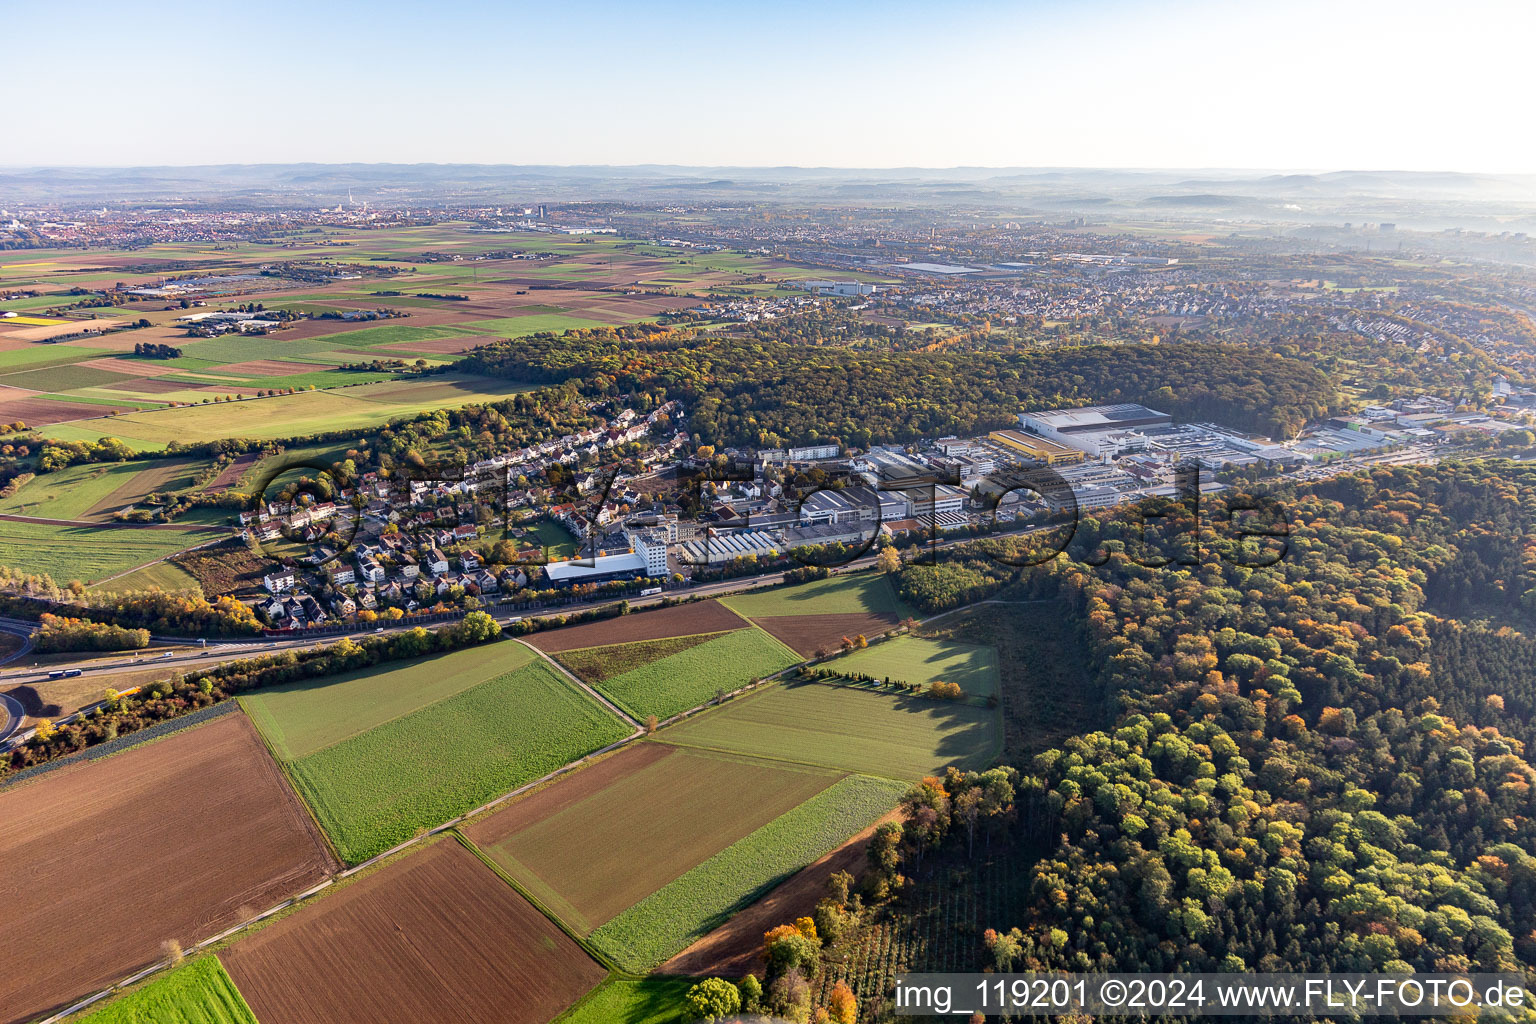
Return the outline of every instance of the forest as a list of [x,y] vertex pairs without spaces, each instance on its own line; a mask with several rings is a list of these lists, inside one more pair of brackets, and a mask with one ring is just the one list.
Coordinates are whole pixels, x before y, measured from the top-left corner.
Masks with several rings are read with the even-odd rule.
[[1012,424],[1021,408],[1135,401],[1147,403],[1184,420],[1210,420],[1276,437],[1293,437],[1307,421],[1330,412],[1337,396],[1327,376],[1302,362],[1242,347],[1206,344],[1104,345],[1036,351],[915,352],[740,341],[671,330],[644,335],[635,327],[538,334],[475,349],[455,366],[460,370],[545,384],[573,383],[587,396],[655,391],[685,401],[692,431],[705,443],[777,446],[834,439],[858,447],[949,433],[974,434]]
[[[1287,557],[1261,568],[1233,557],[1216,531],[1184,521],[1190,565],[1131,557],[1141,535],[1137,509],[1124,508],[1085,518],[1073,549],[1092,554],[1021,571],[1008,596],[1048,600],[1069,636],[1079,631],[1105,725],[1029,751],[1010,743],[1008,768],[1017,773],[1017,856],[987,855],[972,836],[973,809],[940,780],[928,780],[908,797],[903,828],[882,853],[895,896],[826,956],[826,980],[852,977],[867,1008],[888,993],[891,971],[853,974],[838,965],[869,947],[925,948],[945,969],[1179,971],[1523,971],[1536,955],[1536,772],[1526,757],[1536,699],[1536,647],[1528,638],[1536,541],[1536,467],[1491,461],[1374,470],[1268,492],[1288,506],[1291,529]],[[935,906],[952,915],[958,899],[970,916],[944,930],[963,951],[959,964],[937,951],[928,917]],[[1042,606],[993,605],[986,620],[994,629],[1037,631]],[[919,594],[935,569],[909,566],[899,587]],[[1005,668],[1004,707],[1022,694]],[[952,563],[976,573],[973,554]]]

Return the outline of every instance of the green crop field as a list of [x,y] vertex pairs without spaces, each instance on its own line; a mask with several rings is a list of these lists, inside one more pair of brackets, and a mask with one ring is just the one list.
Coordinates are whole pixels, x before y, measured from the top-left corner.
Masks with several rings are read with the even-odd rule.
[[32,343],[29,347],[0,351],[0,384],[8,383],[6,378],[13,377],[17,371],[73,363],[113,353],[105,349],[72,347],[62,344]]
[[[658,745],[621,754],[637,767],[589,794],[581,796],[593,783],[579,773],[559,782],[575,801],[483,847],[485,853],[570,926],[584,935],[725,848],[835,783],[837,772]],[[528,812],[515,804],[505,812],[510,820]],[[496,835],[497,823],[494,817],[484,825],[489,835]]]
[[45,573],[62,585],[75,580],[92,583],[215,538],[221,534],[211,532],[140,529],[102,529],[85,526],[65,526],[0,520],[0,563],[23,573]]
[[124,462],[126,463],[76,465],[35,477],[11,496],[0,500],[0,513],[59,519],[79,519],[104,499],[130,480],[149,464],[145,462]]
[[799,869],[830,852],[891,809],[905,791],[906,785],[889,780],[857,776],[847,778],[750,834],[647,897],[593,933],[592,942],[624,970],[636,973],[648,972],[756,900]]
[[968,696],[986,697],[998,694],[999,678],[996,651],[990,647],[922,639],[914,637],[899,637],[837,659],[825,666],[835,671],[866,674],[924,686],[936,681],[957,683]]
[[520,337],[542,332],[555,332],[615,324],[623,321],[612,317],[592,318],[553,313],[549,313],[468,322],[463,326],[485,334],[510,337]]
[[41,432],[47,436],[69,439],[114,435],[139,448],[162,446],[173,439],[192,444],[227,437],[282,438],[382,425],[393,418],[411,416],[431,408],[497,401],[527,390],[529,386],[510,381],[468,378],[431,377],[420,380],[394,381],[349,388],[139,412],[44,427]]
[[299,681],[267,688],[242,696],[240,701],[278,758],[285,761],[297,760],[528,664],[536,656],[529,648],[517,643],[488,643],[439,656],[379,666],[339,676]]
[[255,1016],[215,955],[208,955],[175,969],[122,998],[80,1019],[78,1024],[257,1024]]
[[[590,679],[595,687],[636,718],[654,714],[663,719],[708,701],[719,691],[732,691],[755,679],[768,676],[802,659],[769,635],[755,628],[746,628],[706,637],[702,644],[678,645],[680,638],[577,651],[561,656],[561,660],[579,674],[578,664],[591,669],[595,662],[602,679]],[[649,658],[641,651],[638,665],[617,675],[604,674],[607,669],[623,666],[630,653],[623,648],[642,647],[652,648],[663,644],[659,657]],[[615,665],[608,662],[609,656],[619,659]]]
[[585,681],[595,684],[607,682],[663,659],[725,635],[730,631],[721,631],[651,640],[575,649],[554,655],[557,660]]
[[286,764],[287,770],[342,857],[352,862],[362,861],[394,845],[625,736],[628,728],[540,660]]
[[168,592],[189,592],[202,595],[201,585],[195,577],[171,562],[162,561],[148,565],[112,580],[100,589],[116,593],[156,588]]
[[686,1019],[681,1006],[687,993],[698,981],[694,978],[653,976],[641,979],[612,977],[577,1005],[556,1020],[555,1024],[681,1024]]
[[753,618],[777,616],[867,613],[907,615],[911,612],[901,603],[884,575],[866,572],[844,574],[795,586],[774,588],[732,596],[721,600],[744,617]]
[[668,742],[782,759],[911,781],[933,774],[952,764],[968,769],[982,768],[996,756],[1002,743],[999,710],[821,683],[790,683],[754,693],[667,728],[662,735]]

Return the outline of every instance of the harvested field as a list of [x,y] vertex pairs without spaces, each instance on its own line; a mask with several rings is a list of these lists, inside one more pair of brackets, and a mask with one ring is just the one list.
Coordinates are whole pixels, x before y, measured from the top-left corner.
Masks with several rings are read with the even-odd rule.
[[93,417],[99,417],[110,412],[121,412],[135,409],[132,405],[109,406],[67,401],[34,396],[21,398],[0,398],[0,421],[7,422],[23,421],[30,426],[41,426]]
[[34,1018],[114,981],[161,956],[161,944],[169,938],[190,945],[320,881],[335,864],[245,716],[232,714],[102,760],[68,767],[0,791],[0,863],[5,864],[0,912],[0,934],[27,939],[8,956],[0,978],[0,1020],[12,1024]]
[[312,363],[288,361],[277,359],[259,359],[219,366],[219,374],[237,377],[276,377],[310,373],[320,370],[336,368],[339,364],[331,363]]
[[900,821],[900,812],[892,811],[839,847],[803,869],[755,903],[662,965],[659,971],[663,974],[739,978],[748,973],[763,974],[762,950],[764,933],[779,925],[813,913],[817,903],[827,895],[827,882],[836,872],[845,871],[861,879],[867,870],[866,847],[876,828],[885,821]]
[[834,772],[644,743],[629,748],[509,806],[464,830],[493,860],[577,932],[587,934],[690,869],[833,784],[839,776]]
[[838,650],[844,637],[852,638],[863,633],[866,638],[885,633],[900,623],[899,615],[884,613],[850,613],[771,616],[753,619],[759,627],[805,657],[815,656],[819,650],[830,653]]
[[607,974],[581,948],[457,842],[445,841],[406,857],[234,945],[223,956],[224,964],[259,1020],[276,1024],[484,1024],[545,1024],[602,981]]
[[646,640],[653,640],[738,629],[750,624],[716,600],[677,605],[655,610],[637,611],[628,615],[549,630],[527,637],[527,642],[547,653],[556,653],[583,648]]
[[112,390],[149,395],[170,393],[187,390],[188,385],[184,382],[151,378],[141,378],[116,383],[112,386]]
[[382,344],[375,347],[379,352],[413,354],[457,354],[487,343],[488,337],[481,335],[469,335],[465,336],[415,342],[402,342]]

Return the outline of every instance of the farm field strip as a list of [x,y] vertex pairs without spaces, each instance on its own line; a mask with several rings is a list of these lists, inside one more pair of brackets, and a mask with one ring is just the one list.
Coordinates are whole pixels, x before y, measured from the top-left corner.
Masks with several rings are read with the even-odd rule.
[[[800,657],[764,632],[752,627],[719,634],[614,676],[590,680],[593,686],[637,719],[653,714],[662,720],[705,703],[719,691],[732,692],[755,679],[769,676],[798,662]],[[574,670],[572,663],[593,665],[594,651],[566,653],[560,660]]]
[[625,642],[662,639],[745,628],[751,624],[718,600],[686,603],[552,629],[530,635],[525,640],[545,653],[554,654],[576,649],[611,645]]
[[16,1024],[65,1005],[161,958],[163,941],[172,938],[187,946],[249,918],[254,912],[322,881],[336,864],[244,715],[229,714],[99,760],[88,760],[24,780],[0,792],[0,861],[6,865],[6,881],[21,893],[0,902],[0,934],[28,937],[27,945],[9,956],[0,977],[0,1022]]
[[854,775],[841,781],[735,843],[625,911],[593,933],[592,942],[624,970],[636,973],[648,972],[798,871],[842,844],[892,808],[906,789],[906,784]]
[[911,612],[898,598],[884,575],[866,572],[842,574],[804,584],[766,589],[722,598],[722,602],[745,617],[753,619],[778,616],[825,615],[864,613],[906,616]]
[[289,775],[342,856],[352,863],[363,861],[407,839],[631,734],[628,728],[542,661],[536,661],[286,764]]
[[993,647],[904,636],[880,642],[872,647],[840,657],[826,664],[825,668],[852,673],[861,673],[924,686],[936,681],[957,683],[968,696],[990,697],[999,693],[999,675],[997,653]]
[[496,1021],[502,1024],[545,1024],[603,981],[607,971],[462,845],[449,839],[402,858],[235,943],[221,955],[228,972],[264,1024],[418,1024],[423,1021]]
[[813,682],[789,682],[744,696],[671,726],[663,733],[666,742],[799,762],[913,782],[953,764],[968,769],[983,767],[998,754],[1002,742],[998,709]]
[[266,687],[238,698],[280,760],[293,761],[427,707],[531,662],[535,655],[516,643],[488,643],[434,657],[364,669],[347,674]]
[[210,954],[194,960],[151,981],[143,987],[79,1019],[78,1024],[258,1024],[255,1016],[216,956]]
[[85,583],[92,583],[125,572],[175,553],[224,536],[226,532],[217,530],[169,530],[122,528],[106,529],[39,522],[0,520],[0,563],[23,572],[49,574],[60,586],[77,579]]
[[462,830],[485,854],[577,932],[585,935],[711,856],[834,784],[840,773],[678,748],[650,741],[633,746],[502,809]]

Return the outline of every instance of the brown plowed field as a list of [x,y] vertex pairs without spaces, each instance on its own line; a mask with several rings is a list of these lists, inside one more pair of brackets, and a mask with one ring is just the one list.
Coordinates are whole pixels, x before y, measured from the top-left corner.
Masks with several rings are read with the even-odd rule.
[[628,615],[541,632],[528,637],[528,642],[542,651],[552,654],[575,649],[636,641],[651,640],[744,628],[751,624],[715,600],[678,605],[652,611],[637,611]]
[[899,813],[894,810],[839,847],[803,869],[764,897],[662,965],[657,973],[693,976],[711,976],[738,978],[749,972],[763,976],[764,965],[760,958],[764,934],[775,927],[812,914],[817,903],[827,895],[827,881],[838,871],[847,871],[859,879],[867,868],[865,850],[876,828],[883,822],[899,820]]
[[24,421],[28,426],[40,426],[85,418],[102,416],[110,412],[121,412],[133,409],[132,405],[111,406],[63,401],[38,397],[0,400],[0,422]]
[[604,979],[606,972],[575,943],[456,841],[446,840],[403,859],[236,944],[220,957],[258,1019],[273,1024],[468,1024],[545,1024]]
[[0,927],[4,968],[0,970],[0,1021],[10,1024],[31,1019],[114,982],[162,956],[161,943],[173,939],[187,947],[319,882],[336,865],[244,714],[234,713],[118,755],[53,772],[0,792]]
[[817,615],[769,616],[754,619],[757,625],[803,656],[810,657],[820,648],[832,653],[839,649],[843,636],[851,638],[859,634],[869,637],[887,632],[900,622],[900,617],[894,614],[861,612]]

